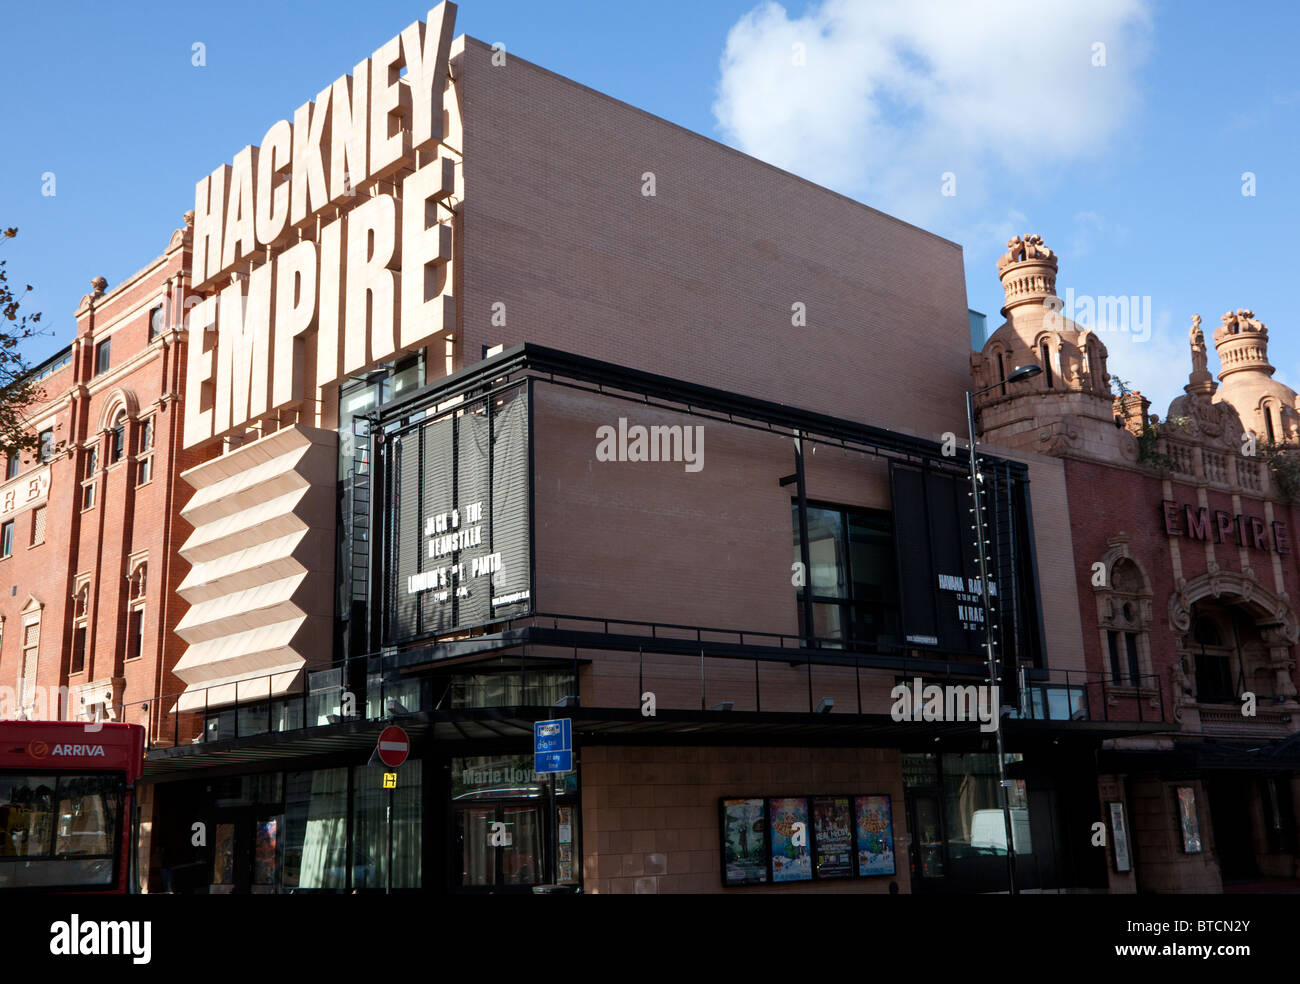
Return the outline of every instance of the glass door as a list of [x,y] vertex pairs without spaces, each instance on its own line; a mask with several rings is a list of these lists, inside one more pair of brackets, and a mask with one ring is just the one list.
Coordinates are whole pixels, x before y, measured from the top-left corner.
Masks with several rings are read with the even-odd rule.
[[543,803],[517,801],[456,807],[457,884],[462,887],[529,887],[546,882],[546,828]]
[[914,892],[934,891],[942,886],[945,873],[944,840],[941,809],[937,790],[912,789],[907,792],[906,800],[910,838],[911,872]]
[[252,812],[249,807],[218,809],[210,826],[209,839],[212,852],[211,875],[209,894],[247,894],[251,888],[252,860]]
[[274,894],[282,889],[282,871],[284,818],[281,814],[272,816],[260,816],[253,822],[252,839],[252,864],[251,893],[256,894]]

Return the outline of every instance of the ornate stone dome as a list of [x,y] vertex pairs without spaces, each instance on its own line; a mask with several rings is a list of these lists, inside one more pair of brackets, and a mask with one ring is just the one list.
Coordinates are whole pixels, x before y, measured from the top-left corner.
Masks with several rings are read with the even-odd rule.
[[1300,414],[1297,410],[1297,392],[1274,377],[1275,368],[1268,359],[1268,329],[1248,308],[1222,314],[1220,327],[1215,330],[1213,338],[1221,366],[1219,373],[1220,384],[1213,396],[1213,402],[1232,406],[1245,429],[1254,431],[1259,439],[1281,443],[1300,443]]

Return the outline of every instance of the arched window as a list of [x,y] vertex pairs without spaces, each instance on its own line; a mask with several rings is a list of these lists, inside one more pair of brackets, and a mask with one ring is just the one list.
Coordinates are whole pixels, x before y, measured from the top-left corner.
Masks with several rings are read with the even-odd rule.
[[111,433],[110,463],[115,463],[121,460],[125,452],[127,414],[122,410],[115,419]]
[[1103,657],[1110,685],[1135,688],[1152,687],[1148,633],[1151,618],[1150,597],[1143,574],[1135,562],[1122,555],[1113,562],[1106,585],[1098,588],[1099,620],[1102,635]]

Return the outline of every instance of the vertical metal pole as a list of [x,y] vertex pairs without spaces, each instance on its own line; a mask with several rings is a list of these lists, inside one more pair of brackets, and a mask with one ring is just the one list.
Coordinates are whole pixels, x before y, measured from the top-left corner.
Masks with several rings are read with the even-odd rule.
[[391,786],[388,790],[387,821],[388,834],[387,841],[386,888],[386,894],[391,894],[393,866],[393,821],[394,799],[394,790]]
[[550,807],[550,884],[558,885],[558,877],[557,818],[555,786],[558,773],[551,772],[549,776],[550,780],[548,784]]
[[814,632],[811,575],[810,548],[808,530],[807,503],[801,432],[796,431],[794,438],[798,508],[800,533],[801,559],[804,574],[803,601],[802,605],[805,628],[802,641],[810,647]]
[[[977,556],[981,586],[981,600],[985,634],[985,643],[989,681],[993,693],[998,694],[998,669],[994,650],[995,644],[988,581],[988,569],[979,473],[977,463],[975,445],[973,393],[967,391],[966,396],[968,439],[969,479],[975,525]],[[1009,892],[1017,895],[1015,847],[1008,781],[1006,777],[1000,695],[994,703],[997,772],[1004,816]]]

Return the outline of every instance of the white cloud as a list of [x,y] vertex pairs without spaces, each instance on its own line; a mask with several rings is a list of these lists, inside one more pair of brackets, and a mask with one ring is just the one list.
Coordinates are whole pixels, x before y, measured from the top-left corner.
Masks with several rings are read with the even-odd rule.
[[[714,112],[721,133],[741,150],[820,183],[854,194],[913,221],[923,221],[954,200],[940,195],[942,173],[956,173],[958,203],[976,205],[993,185],[1040,183],[1048,166],[1100,154],[1135,106],[1150,20],[1145,0],[1094,0],[1044,3],[1040,0],[1004,0],[995,6],[960,0],[824,0],[793,20],[784,7],[768,0],[739,19],[727,36]],[[1105,66],[1093,66],[1095,41],[1105,43]],[[805,65],[795,65],[795,45],[803,45]]]

